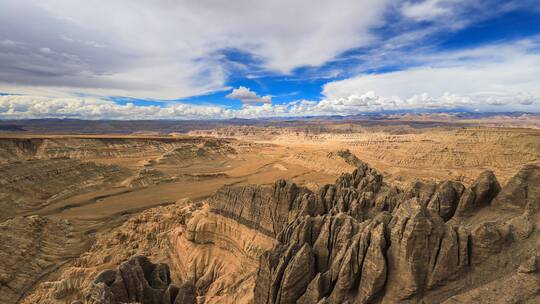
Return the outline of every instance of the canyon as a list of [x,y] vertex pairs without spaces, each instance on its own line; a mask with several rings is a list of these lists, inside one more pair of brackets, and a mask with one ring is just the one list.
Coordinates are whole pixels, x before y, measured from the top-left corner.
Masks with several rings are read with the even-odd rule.
[[0,135],[0,263],[0,303],[399,303],[536,303],[540,298],[540,130],[528,127],[496,127],[471,121],[472,126],[435,123],[420,127],[411,124],[383,126],[328,123],[314,127],[312,122],[288,126],[233,125],[190,129],[187,133],[149,134],[37,134],[25,132],[7,132]]

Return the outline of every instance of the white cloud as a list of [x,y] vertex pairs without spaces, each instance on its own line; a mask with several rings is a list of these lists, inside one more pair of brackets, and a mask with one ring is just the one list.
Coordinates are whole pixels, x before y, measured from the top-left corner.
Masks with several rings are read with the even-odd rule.
[[[176,99],[226,89],[227,69],[221,50],[233,49],[248,53],[258,60],[264,69],[287,74],[297,67],[321,65],[344,51],[354,47],[366,46],[375,39],[369,29],[384,22],[382,15],[390,0],[342,0],[256,1],[244,0],[230,1],[148,0],[134,1],[126,0],[112,1],[48,0],[40,1],[22,0],[18,1],[0,0],[0,37],[3,41],[18,40],[22,42],[16,52],[0,52],[0,81],[4,92],[35,94],[39,91],[49,90],[57,95],[73,92],[101,95],[117,95],[143,98]],[[49,54],[42,46],[55,51]]]
[[194,105],[182,103],[171,103],[160,106],[150,105],[137,105],[130,103],[122,105],[110,100],[86,97],[76,98],[71,97],[61,98],[54,98],[24,95],[6,95],[0,97],[0,119],[54,118],[104,119],[136,120],[141,119],[210,119],[251,118],[306,115],[302,113],[293,111],[289,104],[273,105],[268,103],[260,105],[246,104],[242,109],[232,109],[221,106],[205,105]]
[[171,103],[160,106],[148,105],[136,105],[132,103],[121,105],[109,100],[93,98],[55,98],[14,95],[0,96],[0,119],[60,118],[137,120],[142,119],[218,119],[241,118],[292,117],[326,115],[351,115],[367,112],[381,110],[434,109],[450,109],[458,107],[467,107],[473,110],[519,110],[535,112],[540,112],[540,98],[528,96],[505,96],[495,97],[491,96],[484,99],[482,104],[470,97],[446,93],[440,96],[433,96],[426,94],[418,94],[405,99],[399,98],[387,98],[379,96],[372,92],[368,92],[363,95],[352,95],[346,98],[334,99],[325,99],[321,101],[300,100],[286,104],[264,104],[260,105],[246,104],[242,109],[233,109],[220,106],[212,106],[194,105],[182,103]]
[[386,109],[437,108],[473,107],[488,108],[492,106],[507,106],[507,108],[525,106],[523,110],[540,111],[540,54],[535,51],[540,43],[536,40],[524,40],[510,45],[494,45],[460,51],[431,54],[421,54],[409,60],[420,62],[420,66],[400,71],[378,74],[367,74],[328,83],[323,87],[324,103],[339,105],[342,101],[358,96],[364,96],[368,91],[372,95],[377,94],[377,106],[371,101],[372,109],[379,105]]
[[448,6],[448,2],[457,2],[455,1],[433,0],[424,0],[426,1],[415,2],[411,2],[405,3],[402,7],[402,13],[406,16],[410,18],[414,19],[418,21],[426,21],[435,19],[450,13],[452,9]]
[[244,105],[257,104],[263,103],[270,104],[272,103],[272,99],[270,95],[264,96],[259,96],[254,92],[250,90],[250,89],[243,86],[241,86],[236,89],[235,89],[229,94],[226,97],[230,99],[237,99],[241,101]]
[[234,113],[230,110],[222,107],[214,106],[201,106],[179,103],[171,104],[163,107],[155,106],[142,106],[129,103],[122,105],[116,103],[112,101],[94,98],[54,98],[31,96],[9,95],[5,96],[0,96],[0,118],[5,119],[46,118],[71,118],[94,119],[187,119],[210,118],[228,118],[233,117]]
[[[473,110],[501,111],[514,110],[540,112],[540,54],[537,52],[540,40],[531,39],[522,41],[509,45],[493,45],[471,49],[442,53],[423,53],[409,59],[420,66],[406,70],[380,74],[369,74],[329,83],[323,86],[324,97],[320,101],[300,100],[285,104],[272,104],[270,96],[260,96],[246,87],[240,87],[232,91],[227,97],[241,99],[245,106],[239,110],[215,105],[194,105],[182,103],[171,103],[160,106],[136,105],[132,103],[121,105],[109,100],[95,97],[73,98],[68,94],[60,98],[54,98],[25,95],[14,95],[0,96],[0,119],[10,119],[60,117],[91,119],[180,119],[249,118],[318,115],[349,115],[372,111],[389,110],[467,108]],[[49,91],[45,90],[39,93],[46,96]]]

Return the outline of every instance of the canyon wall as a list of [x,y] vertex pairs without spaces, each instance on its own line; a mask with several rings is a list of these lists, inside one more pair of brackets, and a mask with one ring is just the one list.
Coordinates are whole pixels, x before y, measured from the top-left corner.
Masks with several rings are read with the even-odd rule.
[[[194,297],[185,303],[222,303],[481,303],[487,299],[493,303],[536,303],[540,290],[540,234],[537,227],[540,222],[540,167],[532,165],[524,167],[502,187],[492,171],[483,172],[468,188],[456,181],[433,183],[416,182],[402,188],[387,184],[381,174],[362,162],[354,172],[340,176],[335,184],[327,185],[315,192],[281,179],[269,186],[224,186],[204,204],[187,205],[183,210],[184,217],[171,227],[168,236],[162,236],[158,242],[167,242],[168,259],[173,285]],[[159,300],[166,296],[170,304],[169,286],[162,285]],[[99,282],[100,275],[94,282],[80,288],[91,291]],[[162,303],[157,300],[146,301],[141,297],[132,299],[146,303]],[[101,288],[110,292],[116,281]],[[91,303],[117,303],[112,300]],[[171,212],[179,206],[169,206]]]

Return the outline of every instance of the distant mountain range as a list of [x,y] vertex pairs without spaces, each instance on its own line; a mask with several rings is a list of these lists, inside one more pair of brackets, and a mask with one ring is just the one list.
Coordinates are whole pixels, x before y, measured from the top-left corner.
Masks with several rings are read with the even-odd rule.
[[540,114],[521,112],[470,112],[462,111],[442,112],[421,112],[403,111],[401,112],[368,113],[346,116],[335,115],[327,116],[286,117],[274,118],[244,119],[210,120],[90,120],[68,119],[36,119],[14,120],[0,120],[0,132],[60,133],[78,133],[85,134],[108,133],[130,134],[141,132],[150,132],[165,134],[176,132],[183,133],[193,130],[202,130],[222,127],[243,125],[252,126],[277,126],[281,127],[309,125],[349,123],[368,126],[377,125],[407,125],[418,128],[442,126],[471,126],[485,124],[492,126],[529,127],[540,128]]

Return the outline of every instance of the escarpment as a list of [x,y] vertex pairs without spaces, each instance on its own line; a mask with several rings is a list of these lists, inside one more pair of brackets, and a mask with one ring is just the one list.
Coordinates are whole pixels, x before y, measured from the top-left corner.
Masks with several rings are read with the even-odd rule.
[[29,160],[0,165],[0,207],[4,210],[0,215],[0,220],[7,218],[22,211],[34,209],[81,192],[98,189],[117,184],[121,182],[131,174],[128,169],[115,165],[107,165],[62,158],[63,159],[39,160]]
[[334,185],[327,185],[314,192],[285,181],[279,181],[271,186],[225,187],[209,200],[212,211],[246,224],[276,238],[279,243],[261,256],[254,293],[254,303],[438,303],[455,299],[471,299],[495,286],[506,289],[504,282],[513,282],[519,278],[528,289],[511,293],[515,298],[502,297],[494,303],[525,302],[538,300],[539,274],[535,265],[529,273],[519,270],[535,264],[540,245],[540,237],[538,233],[540,199],[538,195],[540,167],[531,165],[524,167],[502,189],[493,173],[485,171],[468,187],[454,181],[435,183],[416,182],[406,188],[396,188],[385,183],[381,174],[363,163],[351,174],[343,174]]
[[[262,186],[224,186],[204,203],[183,203],[149,210],[131,219],[117,231],[99,236],[96,245],[71,268],[62,272],[61,281],[44,283],[27,301],[39,299],[56,303],[67,300],[83,300],[89,303],[205,303],[254,303],[259,304],[322,303],[481,303],[483,299],[490,303],[535,303],[539,300],[540,266],[539,199],[540,167],[531,165],[523,168],[502,187],[492,172],[486,171],[467,187],[458,181],[430,182],[415,182],[406,187],[397,187],[387,183],[381,173],[364,163],[358,163],[358,168],[351,173],[342,174],[334,184],[326,185],[314,191],[285,180]],[[103,251],[123,253],[104,256]],[[138,255],[147,255],[152,262],[144,258]]]
[[304,204],[303,206],[308,207],[312,193],[306,188],[300,187],[293,183],[283,180],[279,180],[270,186],[260,186],[250,185],[236,188],[228,186],[219,189],[209,200],[209,204],[212,212],[229,217],[249,227],[254,228],[259,230],[267,235],[275,237],[279,231],[281,231],[288,221],[296,216],[301,207],[300,204]]
[[230,146],[230,141],[223,139],[214,139],[197,137],[181,138],[171,137],[167,138],[121,137],[81,137],[73,136],[67,137],[43,136],[32,138],[0,138],[0,163],[7,163],[20,160],[37,159],[45,160],[59,158],[68,158],[81,160],[92,159],[149,157],[159,157],[164,163],[176,163],[194,158],[215,158],[236,153],[235,149]]

